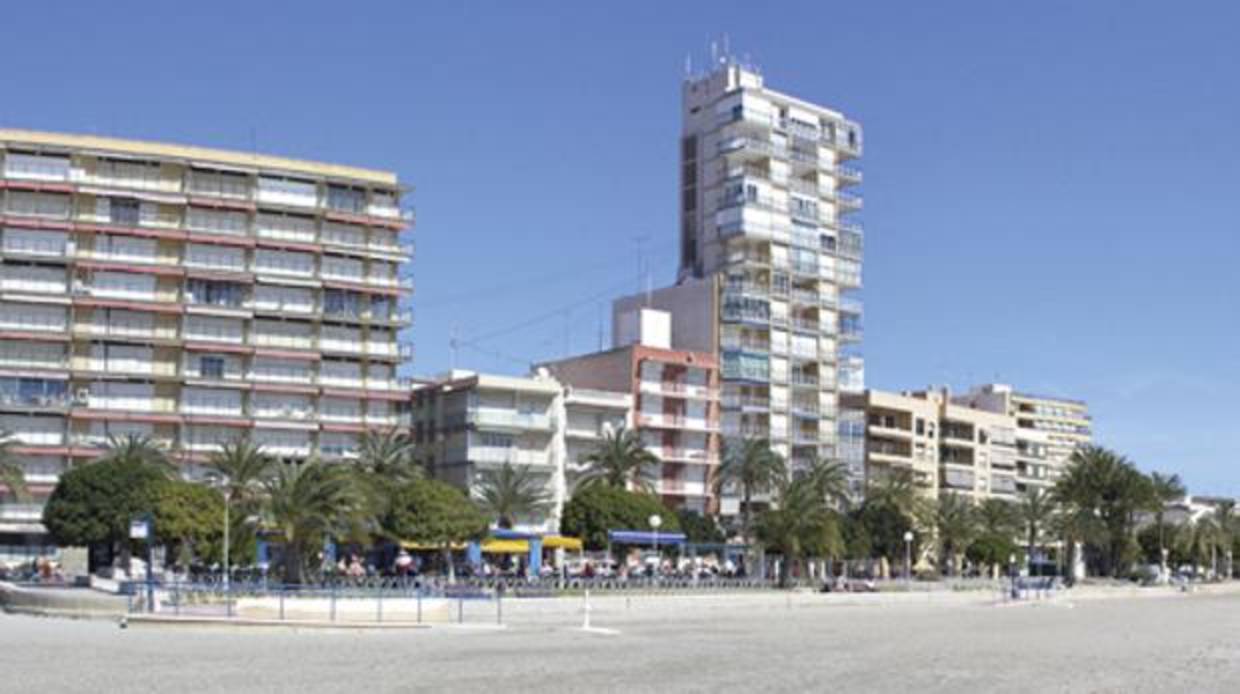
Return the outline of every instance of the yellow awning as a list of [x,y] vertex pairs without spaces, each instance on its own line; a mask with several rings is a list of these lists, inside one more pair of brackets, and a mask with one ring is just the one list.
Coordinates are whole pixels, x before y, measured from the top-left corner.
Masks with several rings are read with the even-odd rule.
[[579,538],[552,535],[543,537],[543,547],[549,549],[563,549],[573,551],[582,551],[583,547],[583,541]]
[[499,554],[526,554],[530,551],[528,541],[517,539],[488,539],[481,544],[481,550],[484,553]]

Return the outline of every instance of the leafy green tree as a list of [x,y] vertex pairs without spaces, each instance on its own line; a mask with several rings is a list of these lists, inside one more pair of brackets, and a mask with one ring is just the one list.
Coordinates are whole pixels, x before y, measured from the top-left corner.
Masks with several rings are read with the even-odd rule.
[[577,483],[578,488],[600,484],[623,489],[631,486],[640,491],[651,491],[653,487],[650,477],[650,469],[659,462],[658,458],[647,450],[638,432],[630,429],[621,428],[614,431],[607,431],[598,447],[584,458],[587,468]]
[[122,567],[128,572],[132,548],[128,536],[131,520],[154,511],[158,486],[170,479],[169,466],[131,440],[112,450],[98,461],[73,467],[62,474],[44,509],[43,522],[53,540],[61,546],[86,546],[90,548],[92,561],[101,554],[109,561],[119,550]]
[[780,584],[786,587],[791,581],[793,566],[800,567],[808,556],[839,557],[843,553],[844,545],[839,515],[832,509],[823,491],[822,480],[811,474],[781,484],[775,505],[761,514],[757,527],[757,536],[763,544],[781,555]]
[[911,519],[918,512],[919,500],[911,471],[904,469],[895,469],[876,476],[867,482],[866,503],[875,506],[886,506]]
[[872,558],[884,557],[890,560],[894,558],[903,557],[906,549],[904,538],[905,532],[914,532],[915,540],[913,550],[915,555],[919,553],[922,534],[917,532],[912,518],[893,503],[880,497],[876,499],[868,499],[860,507],[849,514],[851,521],[848,528],[848,538],[849,556],[857,558],[868,557]]
[[752,539],[753,498],[758,495],[772,493],[787,479],[787,468],[783,457],[771,449],[769,439],[747,438],[723,443],[720,464],[717,469],[714,484],[716,496],[720,496],[728,489],[738,488],[740,493],[741,537],[743,543],[748,546]]
[[415,479],[396,489],[386,531],[405,542],[419,542],[440,547],[451,580],[456,579],[450,552],[452,545],[482,538],[487,533],[488,517],[472,503],[462,491],[446,483],[429,479]]
[[511,529],[518,519],[545,513],[551,504],[551,497],[546,487],[545,478],[534,472],[527,466],[514,466],[505,462],[501,467],[484,470],[479,475],[474,501],[500,528]]
[[[1094,550],[1095,563],[1101,573],[1118,577],[1122,575],[1129,561],[1137,556],[1135,530],[1138,513],[1150,508],[1153,495],[1149,480],[1120,454],[1098,446],[1085,446],[1076,450],[1054,488],[1054,494],[1067,509],[1073,527]],[[1089,519],[1092,514],[1096,522]]]
[[283,546],[283,581],[299,585],[326,538],[347,536],[355,531],[358,522],[366,516],[367,498],[349,467],[312,460],[302,464],[280,466],[275,473],[265,481],[264,525],[278,534]]
[[676,514],[680,528],[685,534],[688,542],[696,544],[721,544],[726,541],[726,537],[713,516],[704,515],[694,510],[688,509],[679,509]]
[[586,549],[597,551],[608,547],[608,530],[649,530],[649,516],[657,514],[664,520],[659,532],[678,532],[680,528],[678,516],[663,504],[659,498],[653,495],[604,485],[592,485],[578,491],[565,506],[561,521],[561,532],[566,535],[582,538]]
[[0,483],[5,487],[15,500],[23,500],[29,496],[23,468],[13,451],[18,442],[13,437],[12,432],[0,431]]
[[154,514],[156,537],[167,549],[168,562],[174,561],[186,566],[196,559],[209,564],[222,561],[222,553],[224,497],[218,490],[201,484],[175,479],[169,479],[156,484],[154,490]]
[[849,487],[847,467],[842,462],[814,459],[805,471],[796,473],[807,479],[809,484],[816,494],[820,497],[833,509],[843,508],[849,500]]
[[110,436],[104,453],[97,462],[127,461],[133,463],[139,463],[164,469],[165,473],[172,474],[177,470],[170,460],[165,449],[148,436],[136,434],[128,434],[123,436]]

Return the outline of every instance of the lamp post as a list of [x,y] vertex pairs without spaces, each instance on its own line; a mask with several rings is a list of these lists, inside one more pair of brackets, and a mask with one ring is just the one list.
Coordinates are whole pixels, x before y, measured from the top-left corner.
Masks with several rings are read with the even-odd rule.
[[1011,585],[1011,597],[1015,599],[1019,598],[1016,585],[1016,555],[1013,553],[1009,555],[1009,574]]
[[1168,561],[1169,553],[1169,549],[1165,547],[1161,547],[1160,583],[1164,584],[1169,583],[1170,575]]
[[659,554],[659,541],[658,530],[662,523],[662,519],[660,515],[656,514],[652,514],[648,519],[649,524],[653,531],[653,546],[655,557],[655,573],[656,579],[661,568],[661,562]]
[[232,493],[230,481],[225,475],[211,474],[207,478],[221,488],[224,499],[223,555],[223,579],[222,584],[227,596],[230,585],[230,509]]
[[911,590],[911,544],[914,538],[912,531],[905,531],[903,538],[906,546],[905,561],[905,581],[906,591]]

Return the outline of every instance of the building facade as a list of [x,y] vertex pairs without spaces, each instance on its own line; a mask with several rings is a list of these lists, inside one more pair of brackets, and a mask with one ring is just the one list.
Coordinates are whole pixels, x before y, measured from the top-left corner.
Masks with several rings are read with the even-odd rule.
[[626,316],[615,335],[619,346],[610,350],[551,362],[544,365],[558,380],[574,386],[630,393],[634,404],[633,425],[648,451],[659,460],[657,468],[648,472],[655,490],[670,506],[704,512],[715,510],[713,482],[719,451],[719,397],[717,361],[713,353],[670,349],[670,317],[666,312],[642,309]]
[[472,495],[477,492],[486,472],[507,464],[527,470],[542,484],[549,503],[546,511],[516,520],[516,528],[533,532],[558,532],[562,509],[571,489],[572,475],[580,469],[576,462],[601,442],[606,431],[628,426],[632,404],[629,394],[567,388],[544,371],[528,377],[499,376],[455,370],[440,378],[414,386],[411,413],[414,440],[420,457],[435,477],[454,485]]
[[1054,483],[1076,449],[1092,442],[1092,420],[1085,401],[1020,392],[1005,384],[987,384],[972,388],[967,392],[954,398],[956,402],[975,408],[1003,414],[1015,419],[1017,454],[1017,487],[1020,492],[1031,487],[1045,488]]
[[862,153],[860,125],[837,112],[767,88],[760,73],[727,58],[706,74],[692,77],[683,83],[680,196],[680,266],[677,286],[617,301],[616,317],[645,305],[673,313],[672,348],[717,353],[720,364],[723,435],[765,437],[797,470],[817,458],[849,461],[858,489],[863,473],[859,450],[838,445],[842,418],[837,397],[843,380],[858,390],[864,372],[858,348],[861,337],[861,305],[854,295],[861,288],[862,230],[852,215],[861,208],[861,198],[850,189],[861,182],[861,173],[849,163]]
[[868,482],[875,483],[898,470],[907,472],[923,496],[935,497],[944,492],[960,494],[978,500],[991,497],[1013,500],[1018,490],[1016,419],[1008,415],[966,406],[953,401],[948,390],[929,390],[901,393],[870,390],[843,396],[849,407],[865,413],[864,449]]
[[410,325],[408,264],[412,248],[402,235],[413,221],[401,208],[402,187],[393,173],[237,152],[85,136],[0,129],[0,427],[13,435],[36,501],[31,505],[0,505],[0,544],[12,546],[18,536],[39,542],[42,501],[66,468],[99,455],[110,436],[146,435],[191,467],[223,442],[246,435],[280,458],[349,457],[355,453],[357,435],[369,428],[396,426],[396,406],[409,392],[396,370],[412,353],[399,334]]

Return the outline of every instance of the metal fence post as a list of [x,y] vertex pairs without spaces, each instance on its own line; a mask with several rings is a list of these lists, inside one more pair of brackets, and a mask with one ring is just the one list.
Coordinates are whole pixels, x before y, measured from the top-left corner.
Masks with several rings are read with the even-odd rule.
[[281,584],[279,591],[279,617],[280,621],[284,621],[285,617],[285,587]]
[[464,600],[463,596],[458,597],[458,624],[463,624],[463,604]]
[[383,619],[383,589],[381,586],[376,590],[378,590],[377,597],[377,622],[382,623]]
[[333,584],[330,590],[330,621],[335,622],[336,620],[336,608],[337,590],[335,585]]
[[503,599],[503,595],[502,591],[497,591],[496,595],[497,615],[497,625],[502,625],[503,623],[502,603]]
[[180,615],[181,603],[181,599],[180,584],[174,581],[173,586],[174,614],[178,617]]
[[225,591],[226,613],[227,617],[231,619],[234,615],[233,610],[233,605],[232,596],[233,588],[230,582],[225,585]]
[[416,606],[417,608],[416,613],[416,619],[418,624],[422,624],[422,590],[419,588],[416,593]]

